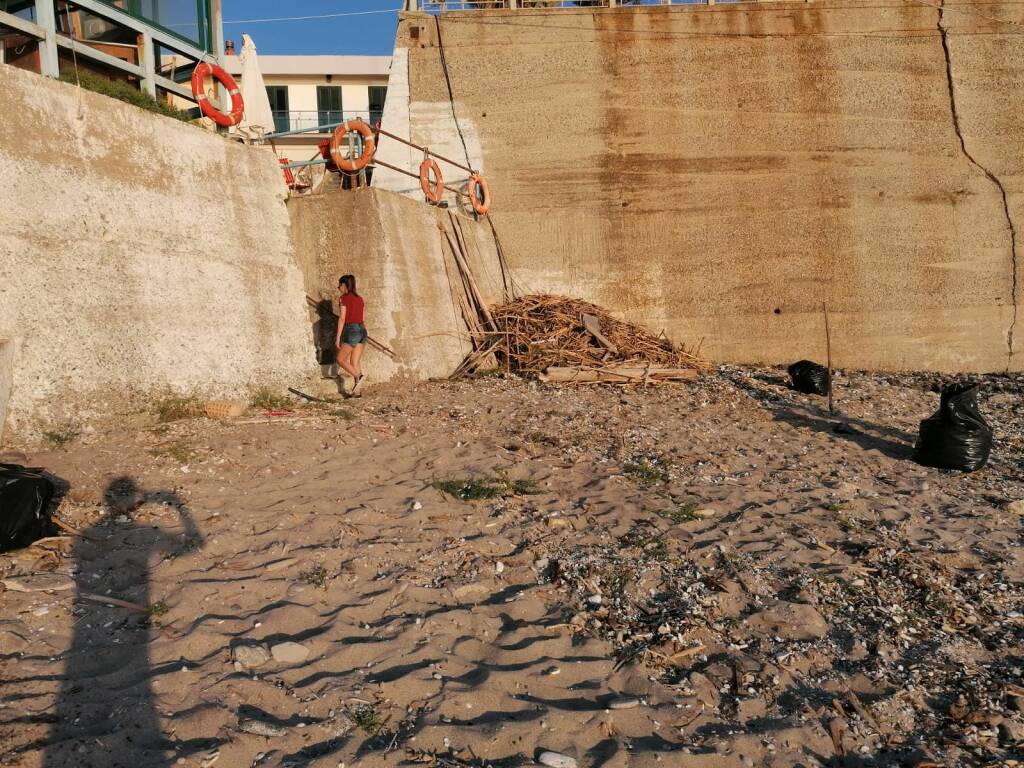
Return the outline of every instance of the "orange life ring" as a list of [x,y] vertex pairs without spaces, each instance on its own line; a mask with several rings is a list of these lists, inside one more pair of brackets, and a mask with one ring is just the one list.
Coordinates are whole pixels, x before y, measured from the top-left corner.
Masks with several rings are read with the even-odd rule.
[[[427,158],[420,164],[419,174],[421,189],[428,200],[436,204],[441,201],[444,193],[444,184],[441,171],[436,161],[432,158]],[[429,174],[432,170],[437,181],[431,186]]]
[[[201,62],[194,68],[191,80],[191,85],[193,94],[203,115],[207,116],[220,126],[229,127],[239,124],[244,114],[244,103],[237,83],[228,72],[218,65],[207,62]],[[211,77],[227,89],[231,97],[231,114],[224,114],[211,103],[205,91],[205,77]]]
[[[475,212],[480,215],[485,215],[489,211],[491,203],[491,198],[488,185],[485,179],[482,175],[476,173],[472,173],[469,179],[469,193],[472,206]],[[482,193],[482,200],[478,197],[477,190],[478,185]]]
[[[333,161],[341,170],[351,173],[359,171],[368,165],[375,153],[375,140],[371,125],[360,119],[348,121],[337,127],[330,141],[330,154]],[[343,141],[349,132],[359,133],[363,140],[363,146],[361,154],[355,159],[342,157]]]

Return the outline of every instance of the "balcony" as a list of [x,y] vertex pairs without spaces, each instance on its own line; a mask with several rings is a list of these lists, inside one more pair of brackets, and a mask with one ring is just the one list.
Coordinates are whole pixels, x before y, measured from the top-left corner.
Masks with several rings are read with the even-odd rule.
[[[308,111],[273,111],[275,125],[274,132],[295,131],[311,131],[319,126],[334,125],[350,120],[360,119],[373,125],[381,119],[382,111],[378,110],[362,111],[340,110]],[[320,129],[319,133],[329,134],[332,129]]]

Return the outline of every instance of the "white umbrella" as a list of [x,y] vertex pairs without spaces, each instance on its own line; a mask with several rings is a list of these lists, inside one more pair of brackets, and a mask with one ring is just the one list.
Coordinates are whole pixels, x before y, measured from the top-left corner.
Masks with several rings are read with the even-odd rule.
[[274,119],[262,74],[259,67],[256,46],[249,35],[242,34],[243,45],[239,59],[241,66],[241,94],[245,105],[244,115],[239,128],[258,135],[274,131]]

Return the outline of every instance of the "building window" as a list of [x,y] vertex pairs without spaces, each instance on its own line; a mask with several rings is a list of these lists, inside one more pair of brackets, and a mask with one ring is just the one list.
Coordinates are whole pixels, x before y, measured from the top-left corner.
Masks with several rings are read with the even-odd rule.
[[387,91],[387,86],[368,86],[370,121],[371,125],[375,125],[382,118]]
[[317,86],[318,125],[322,126],[337,123],[343,122],[342,109],[342,90],[340,86]]
[[103,0],[107,4],[119,8],[136,17],[160,26],[166,30],[207,50],[212,50],[212,37],[210,27],[210,10],[208,0]]
[[266,87],[267,93],[274,119],[275,132],[280,132],[290,130],[290,120],[288,90],[287,86],[272,85]]

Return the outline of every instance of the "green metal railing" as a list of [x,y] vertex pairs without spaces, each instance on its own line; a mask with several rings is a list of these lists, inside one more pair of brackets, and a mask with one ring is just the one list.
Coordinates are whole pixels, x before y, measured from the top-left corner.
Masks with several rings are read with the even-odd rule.
[[[188,23],[176,22],[166,18],[161,19],[160,7],[167,8],[167,0],[101,0],[101,2],[116,8],[141,21],[158,27],[163,30],[197,46],[208,52],[213,52],[213,38],[211,26],[211,10],[209,0],[171,0],[176,7],[195,5],[195,25],[196,33],[194,37],[182,32],[181,27],[193,27],[191,18]],[[151,6],[154,11],[147,13],[145,6]]]

